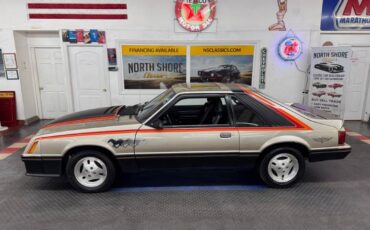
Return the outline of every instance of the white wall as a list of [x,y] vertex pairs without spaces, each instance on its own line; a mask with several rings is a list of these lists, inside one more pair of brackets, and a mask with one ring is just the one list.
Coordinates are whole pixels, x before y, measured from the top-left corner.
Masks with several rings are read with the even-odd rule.
[[[277,44],[288,32],[271,32],[267,30],[268,26],[276,22],[277,0],[256,1],[252,0],[231,0],[217,1],[217,26],[214,32],[207,32],[194,34],[187,32],[175,32],[174,9],[174,0],[159,0],[155,1],[141,0],[125,0],[128,6],[128,20],[119,21],[105,20],[29,20],[27,17],[26,0],[9,1],[0,0],[0,26],[2,30],[0,40],[0,46],[5,51],[9,49],[14,52],[14,45],[13,30],[48,30],[71,29],[89,29],[94,28],[106,31],[108,48],[117,47],[117,41],[143,41],[154,40],[163,42],[186,41],[199,43],[211,41],[222,42],[243,41],[256,44],[255,64],[253,74],[253,85],[258,86],[260,48],[266,47],[268,51],[266,86],[265,92],[272,96],[287,102],[302,101],[302,92],[305,82],[305,74],[297,70],[295,64],[282,61],[277,56]],[[317,44],[319,38],[318,33],[321,15],[322,0],[305,1],[301,0],[288,1],[288,11],[285,20],[288,29],[292,29],[304,43],[304,51],[297,64],[300,69],[307,70],[309,47],[313,44]],[[150,99],[160,91],[155,90],[147,91],[120,91],[119,85],[122,79],[119,72],[110,72],[111,97],[113,104],[132,104]],[[19,119],[27,118],[35,112],[25,106],[26,112],[18,112]],[[12,83],[7,83],[7,88],[21,90],[19,80]],[[18,101],[18,107],[23,107],[22,101]],[[1,42],[4,35],[6,42]],[[23,45],[19,44],[19,51]],[[28,75],[25,71],[22,75]]]
[[[16,95],[16,100],[17,118],[21,120],[25,120],[25,115],[23,105],[23,99],[21,86],[19,80],[7,80],[6,77],[4,78],[0,78],[0,91],[15,91]],[[3,53],[15,53],[15,46],[13,34],[13,31],[9,29],[1,29],[0,27],[0,49],[1,47]]]
[[36,105],[33,87],[32,88],[33,83],[30,68],[29,55],[27,41],[27,37],[26,33],[16,32],[14,34],[17,57],[18,71],[19,71],[23,102],[24,116],[26,118],[30,118],[34,116],[37,116]]

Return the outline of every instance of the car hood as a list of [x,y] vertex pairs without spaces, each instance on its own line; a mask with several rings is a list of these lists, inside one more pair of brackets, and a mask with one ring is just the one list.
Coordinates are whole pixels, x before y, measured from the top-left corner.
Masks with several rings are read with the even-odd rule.
[[134,116],[136,112],[136,106],[130,106],[129,107],[123,106],[110,106],[112,107],[107,107],[87,110],[74,113],[63,116],[56,119],[52,121],[46,125],[40,130],[39,135],[44,134],[50,134],[52,133],[70,131],[84,129],[88,129],[104,127],[122,125],[126,125],[135,124],[139,123]]

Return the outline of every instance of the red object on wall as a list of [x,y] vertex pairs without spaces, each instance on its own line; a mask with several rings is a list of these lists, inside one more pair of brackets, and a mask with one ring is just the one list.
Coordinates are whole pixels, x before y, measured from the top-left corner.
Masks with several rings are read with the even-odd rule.
[[14,91],[0,91],[0,121],[3,126],[9,126],[9,127],[18,125],[18,123],[16,115],[16,96]]

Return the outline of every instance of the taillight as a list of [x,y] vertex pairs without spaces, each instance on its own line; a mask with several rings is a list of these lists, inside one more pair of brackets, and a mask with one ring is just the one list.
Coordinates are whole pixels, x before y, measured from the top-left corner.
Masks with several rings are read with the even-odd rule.
[[343,131],[339,131],[338,134],[338,144],[341,145],[345,143],[346,136],[346,132],[345,130]]

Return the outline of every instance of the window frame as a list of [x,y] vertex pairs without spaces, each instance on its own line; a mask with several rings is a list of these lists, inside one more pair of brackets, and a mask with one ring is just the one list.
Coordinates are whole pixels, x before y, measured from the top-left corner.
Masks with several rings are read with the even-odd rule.
[[[252,127],[256,128],[261,127],[271,127],[271,124],[266,120],[262,114],[258,112],[258,110],[253,109],[252,106],[249,105],[239,98],[238,98],[237,94],[232,94],[234,95],[230,95],[229,100],[229,105],[231,109],[233,115],[234,127]],[[241,124],[237,124],[237,120],[236,113],[234,107],[232,103],[232,97],[236,98],[237,100],[251,111],[258,116],[263,123],[264,123],[263,126],[249,126]]]
[[203,98],[212,97],[220,97],[220,98],[224,97],[225,99],[227,112],[228,114],[230,124],[222,124],[216,125],[212,124],[190,125],[179,125],[163,126],[164,129],[171,128],[188,128],[219,127],[235,127],[233,112],[231,111],[230,102],[230,93],[183,93],[176,96],[167,104],[163,107],[161,109],[157,114],[148,120],[145,124],[151,127],[152,127],[153,122],[157,120],[161,116],[165,113],[173,106],[178,102],[181,100],[191,98],[196,98],[205,97]]

